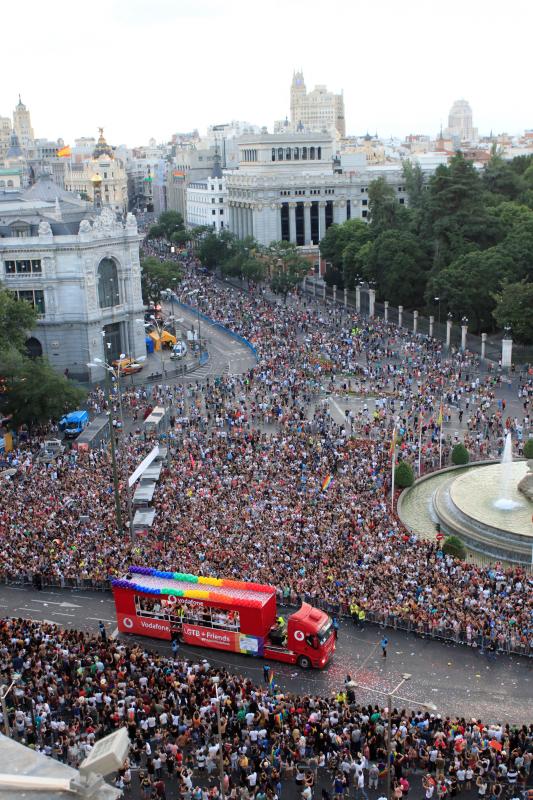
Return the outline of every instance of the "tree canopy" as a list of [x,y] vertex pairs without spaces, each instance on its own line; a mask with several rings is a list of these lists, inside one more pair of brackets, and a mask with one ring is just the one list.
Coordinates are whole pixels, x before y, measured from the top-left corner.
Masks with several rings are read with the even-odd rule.
[[[481,171],[459,151],[448,164],[439,166],[432,177],[425,177],[420,166],[405,162],[403,168],[405,184],[409,198],[409,206],[401,205],[392,186],[382,177],[370,183],[368,189],[368,223],[358,219],[329,227],[320,244],[321,255],[331,266],[325,274],[326,282],[351,289],[360,281],[375,281],[378,298],[404,307],[432,313],[433,297],[439,296],[443,314],[450,312],[457,321],[467,315],[471,330],[491,331],[506,318],[521,341],[531,341],[530,323],[525,314],[533,272],[533,156],[521,156],[507,162],[495,149],[486,167]],[[518,283],[522,288],[524,302],[519,303]]]
[[[168,211],[162,213],[159,217],[157,223],[150,228],[148,234],[148,238],[163,238],[169,241],[176,241],[173,237],[179,235],[187,234],[183,217],[178,211]],[[180,243],[178,238],[177,243]]]
[[160,261],[158,257],[149,256],[141,259],[141,267],[142,273],[141,280],[143,299],[146,304],[159,301],[161,293],[169,288],[174,290],[181,279],[181,272],[176,262],[170,261]]
[[0,375],[3,380],[4,391],[2,395],[2,413],[11,417],[15,426],[25,424],[31,427],[52,420],[56,420],[66,412],[78,408],[86,393],[74,383],[55,371],[45,358],[29,358],[25,345],[30,331],[36,326],[37,312],[29,303],[17,299],[13,293],[0,286]]

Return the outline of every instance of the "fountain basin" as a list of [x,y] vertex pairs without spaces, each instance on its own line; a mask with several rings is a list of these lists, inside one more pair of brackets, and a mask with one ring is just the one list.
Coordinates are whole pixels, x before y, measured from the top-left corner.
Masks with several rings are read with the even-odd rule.
[[[492,559],[529,566],[532,560],[533,536],[533,504],[515,488],[527,471],[527,464],[524,460],[511,463],[473,464],[459,469],[449,468],[419,480],[403,494],[397,510],[403,521],[418,532],[422,533],[412,513],[413,508],[420,510],[420,503],[417,504],[417,492],[422,497],[423,504],[420,527],[434,528],[437,521],[443,533],[458,535],[470,551]],[[504,477],[508,479],[504,503],[498,503],[500,491]]]

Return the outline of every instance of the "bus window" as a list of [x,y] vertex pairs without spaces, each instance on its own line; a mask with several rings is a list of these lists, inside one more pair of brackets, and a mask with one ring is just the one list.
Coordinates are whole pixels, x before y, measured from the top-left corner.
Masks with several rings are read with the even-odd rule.
[[192,601],[189,602],[185,599],[174,603],[165,598],[161,601],[162,607],[158,604],[160,600],[136,596],[136,603],[137,613],[142,616],[162,616],[173,623],[186,624],[223,630],[240,631],[240,613],[236,610],[227,611]]
[[139,595],[135,595],[135,604],[137,615],[145,617],[168,618],[168,612],[166,608],[164,608],[159,598],[152,598]]

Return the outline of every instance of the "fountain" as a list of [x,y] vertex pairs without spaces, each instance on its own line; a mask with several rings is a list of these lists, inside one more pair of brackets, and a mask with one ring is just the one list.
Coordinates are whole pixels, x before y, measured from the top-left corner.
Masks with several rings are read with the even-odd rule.
[[431,536],[437,522],[445,535],[457,534],[469,551],[497,560],[528,566],[532,564],[533,544],[533,461],[513,461],[511,435],[506,438],[500,463],[483,462],[445,469],[421,478],[403,494],[398,505],[398,512],[402,520],[420,536]]
[[506,511],[511,511],[516,508],[520,507],[522,503],[511,498],[512,486],[512,440],[511,433],[507,431],[501,461],[502,468],[501,473],[501,491],[500,495],[494,502],[495,508]]

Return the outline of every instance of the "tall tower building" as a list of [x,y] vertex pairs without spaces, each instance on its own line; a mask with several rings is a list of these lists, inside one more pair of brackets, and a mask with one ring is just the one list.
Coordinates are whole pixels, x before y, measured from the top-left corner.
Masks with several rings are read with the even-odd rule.
[[19,94],[19,101],[13,113],[13,127],[18,137],[21,147],[25,150],[30,149],[34,143],[34,133],[31,123],[30,112],[22,102]]
[[471,141],[477,138],[477,130],[473,126],[472,110],[468,102],[463,99],[455,101],[449,113],[448,120],[448,127],[446,131],[447,135],[451,137],[456,137],[461,141]]
[[299,124],[296,121],[301,114],[301,110],[302,106],[305,102],[307,94],[304,79],[303,72],[299,71],[293,73],[293,76],[290,93],[290,106],[291,122],[294,124]]
[[293,132],[303,131],[326,132],[335,137],[345,137],[344,95],[328,92],[325,85],[317,85],[311,92],[307,93],[303,73],[299,71],[294,73],[290,92],[291,128]]

